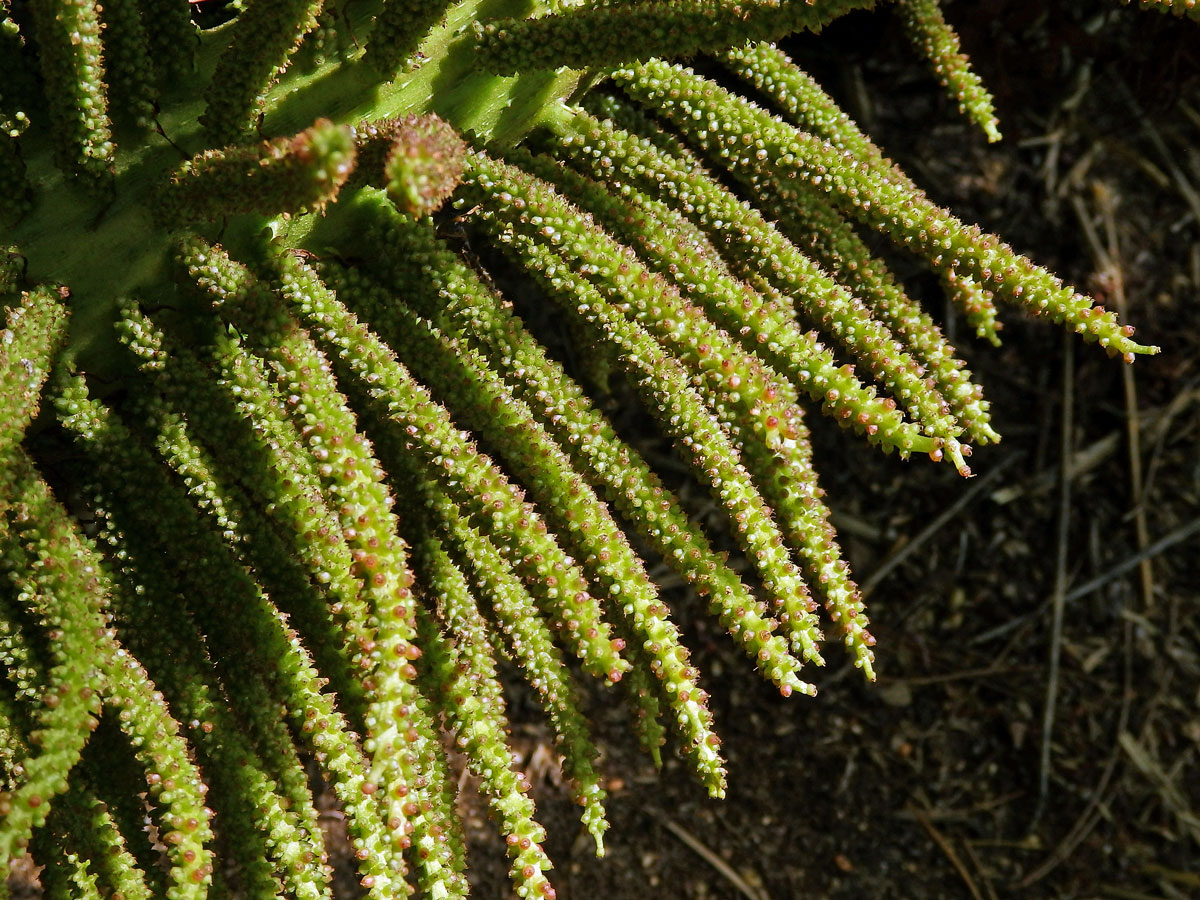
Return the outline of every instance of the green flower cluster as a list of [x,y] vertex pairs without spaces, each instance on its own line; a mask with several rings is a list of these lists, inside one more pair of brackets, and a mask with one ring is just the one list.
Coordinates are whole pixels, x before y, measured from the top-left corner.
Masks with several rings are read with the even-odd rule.
[[[933,204],[772,41],[876,4],[866,0],[648,0],[529,8],[516,0],[375,0],[326,8],[311,0],[254,0],[216,28],[197,29],[183,0],[0,0],[0,294],[7,312],[0,350],[0,886],[12,860],[31,851],[48,898],[331,897],[332,871],[317,812],[322,793],[339,804],[362,888],[371,899],[466,896],[465,843],[448,749],[477,777],[507,847],[518,897],[554,897],[529,784],[510,745],[500,658],[514,662],[543,711],[584,826],[603,853],[605,783],[576,680],[582,671],[624,696],[639,743],[660,763],[664,746],[676,747],[712,795],[724,795],[726,772],[703,681],[651,571],[659,563],[704,598],[713,616],[782,695],[816,692],[803,667],[822,664],[827,632],[872,679],[874,637],[830,520],[805,418],[814,409],[886,451],[948,460],[964,476],[972,446],[998,441],[982,391],[933,321],[869,247],[868,230],[925,259],[980,336],[997,341],[999,301],[1051,318],[1128,361],[1147,351],[1115,317],[1002,243]],[[999,137],[991,104],[934,0],[898,0],[896,10],[950,93],[990,138]],[[643,409],[725,522],[713,536],[601,410],[609,376]],[[581,381],[554,357],[496,288],[494,274],[543,300],[586,358]],[[666,61],[703,52],[704,75]],[[1193,3],[1142,3],[1195,17]]]

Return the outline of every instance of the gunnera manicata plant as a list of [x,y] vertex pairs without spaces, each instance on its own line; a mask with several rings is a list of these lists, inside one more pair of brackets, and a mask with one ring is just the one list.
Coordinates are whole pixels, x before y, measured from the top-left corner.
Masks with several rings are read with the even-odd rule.
[[[604,791],[574,682],[577,669],[616,685],[638,713],[632,727],[649,754],[676,746],[714,797],[724,794],[725,770],[701,680],[641,557],[663,560],[700,595],[759,671],[785,694],[815,692],[802,668],[820,664],[823,635],[837,636],[869,679],[874,641],[814,471],[804,410],[818,410],[885,451],[947,461],[967,476],[969,448],[997,441],[981,390],[929,315],[905,291],[864,237],[876,230],[929,264],[980,338],[997,341],[996,303],[1011,303],[1065,326],[1127,362],[1148,351],[1115,316],[1001,242],[934,204],[773,41],[870,6],[890,7],[966,114],[994,141],[1000,126],[936,0],[639,0],[575,3],[250,0],[196,13],[182,0],[0,0],[0,286],[8,316],[0,345],[0,872],[31,848],[48,897],[329,897],[330,876],[307,765],[342,805],[362,887],[370,898],[465,896],[464,849],[444,743],[452,742],[477,777],[507,843],[518,897],[553,897],[541,828],[509,747],[497,655],[513,659],[544,708],[585,826],[603,851]],[[749,565],[741,576],[640,455],[514,313],[480,263],[447,235],[466,226],[551,303],[593,368],[619,375],[715,502]],[[1193,1],[1142,0],[1142,5],[1197,18]]]

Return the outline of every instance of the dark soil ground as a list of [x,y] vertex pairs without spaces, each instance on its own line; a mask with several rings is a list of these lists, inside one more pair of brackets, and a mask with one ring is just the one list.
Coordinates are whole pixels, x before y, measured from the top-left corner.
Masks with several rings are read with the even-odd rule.
[[[975,479],[960,481],[947,467],[887,458],[817,422],[817,462],[852,566],[869,593],[880,677],[867,685],[837,655],[818,679],[819,697],[781,700],[687,596],[673,592],[708,690],[727,754],[730,790],[724,802],[710,800],[673,758],[658,775],[632,745],[626,708],[598,689],[591,709],[611,777],[609,854],[597,861],[568,800],[547,773],[536,792],[561,900],[856,898],[1179,898],[1200,896],[1200,308],[1200,26],[1105,3],[1043,5],[1015,0],[981,0],[947,7],[996,100],[1006,141],[991,147],[959,117],[886,15],[853,17],[821,37],[792,47],[866,128],[933,197],[1114,307],[1125,306],[1142,339],[1163,346],[1162,355],[1125,367],[1044,322],[1008,314],[1000,350],[977,341],[952,316],[945,324],[988,393],[1004,442],[974,454]],[[488,899],[508,896],[502,850],[472,808],[475,895]],[[947,311],[931,278],[897,259],[896,267],[937,316]],[[549,761],[544,732],[518,726],[515,743]]]

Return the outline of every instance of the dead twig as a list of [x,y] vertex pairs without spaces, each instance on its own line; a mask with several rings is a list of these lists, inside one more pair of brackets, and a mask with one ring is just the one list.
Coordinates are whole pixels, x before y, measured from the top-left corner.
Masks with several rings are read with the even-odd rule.
[[1102,887],[1102,892],[1105,896],[1115,898],[1118,900],[1166,900],[1160,895],[1153,895],[1127,888],[1123,888],[1118,886],[1107,885]]
[[[1064,602],[1070,604],[1088,595],[1137,567],[1142,560],[1157,557],[1176,545],[1200,533],[1200,516],[1172,530],[1144,550],[1134,554],[1095,577],[1072,589],[1065,595]],[[1047,599],[1034,610],[979,634],[969,640],[967,645],[972,647],[988,643],[1017,629],[1042,616],[1051,600]]]
[[893,679],[888,680],[894,684],[902,683],[910,686],[929,685],[980,678],[992,678],[1002,676],[1007,676],[1029,671],[1031,667],[1019,666],[992,666],[981,668],[969,669],[952,672]]
[[1092,579],[1071,590],[1066,596],[1066,601],[1071,602],[1080,599],[1137,567],[1145,559],[1151,559],[1200,532],[1200,516],[1173,530],[1143,550],[1134,554]]
[[1052,614],[1047,679],[1043,714],[1037,802],[1028,831],[1034,832],[1044,812],[1049,792],[1052,735],[1055,721],[1067,577],[1072,473],[1070,469],[1073,441],[1074,374],[1074,343],[1070,334],[1064,336],[1063,385],[1060,451],[1061,476],[1059,498],[1055,579],[1052,597]]
[[914,816],[946,856],[963,881],[974,900],[983,900],[983,897],[968,870],[947,840],[936,828],[923,812],[914,810]]
[[[1100,805],[1115,772],[1119,756],[1119,740],[1114,742],[1104,769],[1087,805],[1063,838],[1047,858],[1020,882],[1021,888],[1027,888],[1043,878],[1073,853],[1101,819]],[[1075,210],[1087,236],[1098,266],[1103,271],[1122,315],[1124,311],[1123,278],[1118,263],[1118,249],[1111,195],[1106,191],[1098,192],[1106,227],[1107,249],[1101,245],[1081,200],[1075,197]],[[1127,368],[1125,387],[1126,419],[1133,500],[1139,519],[1138,538],[1140,551],[1145,551],[1149,543],[1142,503],[1141,460],[1136,396],[1131,373]],[[1132,678],[1132,624],[1126,619],[1123,628],[1123,681],[1122,698],[1116,731],[1118,736],[1126,734],[1133,693]],[[1144,568],[1142,573],[1143,603],[1149,605],[1153,587],[1152,574]],[[1072,599],[1072,592],[1063,597],[1063,606]]]
[[1175,162],[1174,156],[1159,132],[1136,99],[1124,80],[1114,77],[1114,81],[1129,107],[1139,121],[1144,134],[1159,154],[1166,169],[1175,183],[1176,188],[1198,222],[1200,222],[1200,194],[1192,185],[1184,173]]
[[1114,774],[1120,757],[1119,748],[1119,736],[1126,734],[1133,695],[1132,634],[1132,624],[1126,619],[1123,628],[1123,679],[1122,698],[1116,730],[1118,737],[1114,742],[1104,769],[1087,805],[1060,842],[1043,862],[1018,883],[1021,888],[1027,888],[1046,876],[1071,855],[1102,818],[1101,804]]
[[656,810],[648,809],[648,813],[670,831],[673,835],[710,865],[748,900],[771,900],[765,889],[753,887],[726,862],[697,838],[665,814]]
[[982,812],[986,812],[1006,805],[1023,796],[1024,792],[1019,790],[1001,795],[962,809],[952,809],[942,808],[919,811],[911,807],[906,807],[893,814],[895,818],[903,820],[914,821],[920,816],[924,816],[931,822],[950,821],[965,822]]
[[987,894],[988,900],[998,900],[998,897],[993,887],[989,878],[972,846],[969,840],[964,842],[963,847],[972,864],[978,872],[983,883],[983,887]]
[[1155,785],[1164,804],[1175,816],[1180,826],[1189,833],[1194,842],[1200,845],[1200,817],[1191,808],[1185,793],[1157,759],[1141,745],[1130,732],[1122,732],[1119,736],[1120,746],[1135,767]]
[[[1146,469],[1143,488],[1143,497],[1148,494],[1154,484],[1166,441],[1172,434],[1172,430],[1176,419],[1200,400],[1200,379],[1193,378],[1190,383],[1181,388],[1178,392],[1164,408],[1146,411],[1141,415],[1143,430],[1145,430],[1146,420],[1153,417],[1154,423],[1148,435],[1153,442],[1153,447]],[[1196,284],[1200,287],[1200,245],[1196,246],[1197,267]]]
[[[1119,241],[1116,228],[1115,205],[1112,192],[1102,183],[1096,182],[1093,188],[1104,226],[1106,246],[1102,246],[1083,207],[1082,198],[1075,197],[1075,208],[1087,236],[1102,282],[1112,299],[1119,315],[1124,321],[1128,319],[1123,269],[1120,263]],[[1144,550],[1150,543],[1144,503],[1143,472],[1140,443],[1139,408],[1133,367],[1127,366],[1122,369],[1126,419],[1126,430],[1130,485],[1135,513],[1135,524],[1138,550]],[[1150,558],[1145,558],[1139,564],[1144,612],[1153,611],[1153,571]]]
[[[1171,427],[1177,418],[1200,400],[1200,391],[1192,383],[1180,390],[1165,407],[1154,407],[1139,411],[1138,422],[1139,434],[1154,442],[1157,452],[1171,432]],[[1122,430],[1115,430],[1105,436],[1076,450],[1071,459],[1071,469],[1077,478],[1096,469],[1117,452],[1122,441]],[[1060,473],[1058,467],[1054,466],[1040,472],[1031,479],[1000,488],[990,498],[1000,506],[1022,498],[1030,498],[1049,492],[1057,485]],[[1143,496],[1153,481],[1154,468],[1153,463],[1147,469],[1143,489]]]
[[1194,872],[1174,870],[1158,864],[1146,864],[1140,868],[1141,873],[1173,883],[1200,890],[1200,875]]

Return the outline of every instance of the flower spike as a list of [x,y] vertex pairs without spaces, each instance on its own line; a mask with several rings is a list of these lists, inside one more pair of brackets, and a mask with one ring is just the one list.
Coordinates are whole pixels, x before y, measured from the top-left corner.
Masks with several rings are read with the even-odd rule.
[[[776,514],[792,548],[843,626],[861,666],[870,673],[870,636],[863,630],[862,605],[837,547],[811,464],[811,450],[794,388],[750,352],[757,343],[756,334],[743,346],[718,329],[667,282],[673,271],[688,270],[693,260],[674,259],[648,263],[661,274],[652,277],[637,259],[600,230],[591,227],[547,191],[527,199],[520,212],[520,223],[531,219],[538,225],[530,234],[535,240],[552,228],[551,246],[578,254],[580,271],[629,273],[626,278],[595,274],[589,278],[639,321],[690,369],[693,379],[722,424],[734,438],[749,472]],[[614,207],[615,201],[602,189],[543,159],[514,151],[513,157],[543,176],[558,180],[599,208],[602,221],[626,221],[629,232],[649,238],[657,234],[668,241],[665,229]],[[716,294],[723,288],[741,295],[732,305],[745,309],[744,294],[715,274]]]
[[695,748],[697,771],[715,794],[725,790],[719,759],[710,751],[711,715],[703,702],[704,693],[695,682],[689,656],[639,558],[605,506],[575,470],[561,448],[545,432],[525,403],[515,397],[477,352],[441,334],[397,303],[394,349],[414,361],[414,373],[454,407],[465,411],[465,422],[497,449],[513,473],[527,485],[534,501],[545,511],[547,522],[571,549],[609,602],[621,615],[629,631],[654,663],[652,667],[672,704],[686,747]]
[[462,572],[490,603],[490,611],[510,657],[521,664],[555,733],[557,750],[563,755],[563,771],[571,781],[576,801],[582,808],[581,819],[596,843],[598,853],[603,853],[603,836],[609,826],[603,804],[606,797],[595,763],[597,753],[580,706],[579,696],[552,636],[527,589],[490,539],[470,525],[452,501],[428,478],[414,472],[416,490],[425,508],[423,516]]
[[549,534],[541,517],[486,456],[478,452],[463,433],[453,426],[448,415],[398,361],[390,349],[347,311],[310,270],[293,268],[279,272],[282,293],[300,316],[328,340],[350,373],[365,384],[372,399],[386,408],[388,418],[401,425],[409,438],[409,449],[428,465],[444,488],[470,507],[482,527],[504,537],[499,543],[535,590],[580,659],[593,675],[617,681],[629,666],[613,647],[611,634],[576,562],[565,554]]
[[581,111],[556,123],[565,157],[600,178],[626,180],[640,190],[659,195],[707,231],[714,245],[721,247],[727,261],[758,293],[745,295],[741,303],[723,304],[719,313],[729,328],[738,332],[832,416],[884,446],[905,455],[938,451],[939,443],[903,420],[891,398],[876,401],[873,389],[861,385],[850,366],[839,369],[814,333],[805,334],[795,324],[789,298],[868,365],[879,367],[885,382],[898,384],[902,396],[930,398],[916,366],[898,346],[884,327],[872,318],[866,308],[806,257],[754,208],[736,198],[691,161],[666,152],[650,140],[596,120]]
[[777,227],[794,243],[809,254],[854,293],[908,350],[916,361],[927,370],[969,439],[981,444],[999,441],[999,436],[990,426],[989,404],[982,398],[982,388],[972,382],[970,373],[927,313],[906,295],[883,261],[875,256],[851,224],[817,191],[792,191],[793,200],[789,202],[780,199],[774,181],[759,181],[757,185],[763,207],[770,210]]
[[28,611],[46,634],[51,667],[46,672],[32,739],[37,751],[22,763],[23,774],[17,787],[0,799],[0,874],[6,875],[8,862],[24,854],[33,830],[44,823],[56,796],[66,792],[70,772],[77,763],[86,740],[97,723],[107,674],[92,650],[97,633],[105,633],[105,598],[98,584],[60,532],[61,522],[39,522],[35,517],[48,496],[28,459],[19,448],[10,448],[4,453],[0,489],[0,552],[18,603]]
[[[45,900],[326,900],[345,891],[329,865],[344,854],[366,900],[465,900],[467,830],[456,772],[474,779],[504,841],[515,898],[555,900],[548,846],[504,707],[513,688],[539,708],[555,764],[599,853],[610,844],[606,762],[591,734],[582,671],[620,692],[631,735],[661,768],[668,745],[714,797],[727,787],[705,679],[681,635],[708,651],[714,622],[683,622],[702,604],[781,695],[816,693],[802,670],[828,651],[874,677],[873,637],[817,474],[828,435],[807,416],[816,410],[883,451],[950,461],[965,476],[969,444],[996,441],[983,393],[922,304],[874,250],[880,232],[917,255],[947,296],[948,329],[999,342],[1001,301],[1053,318],[1128,360],[1145,351],[1127,326],[1011,249],[935,205],[771,39],[842,66],[820,29],[837,23],[834,45],[908,35],[972,122],[999,139],[993,105],[935,0],[901,0],[885,32],[876,0],[344,0],[0,0],[0,501],[0,900],[11,861],[30,852]],[[1200,0],[1140,0],[1137,5],[1200,21]],[[1098,20],[1105,41],[1139,21],[1130,9]],[[1158,35],[1196,23],[1142,20]],[[317,810],[322,798],[338,806],[335,830]]]
[[200,120],[215,145],[233,144],[245,138],[260,110],[266,92],[286,66],[305,35],[315,27],[324,0],[254,0],[239,17],[238,26],[218,62],[206,93],[207,108]]
[[721,428],[691,385],[685,368],[662,348],[637,322],[628,319],[581,276],[575,274],[572,265],[539,242],[502,224],[508,208],[529,203],[525,193],[535,188],[527,177],[479,153],[471,156],[471,176],[464,189],[464,196],[481,201],[480,218],[484,225],[537,275],[566,309],[574,314],[601,340],[612,342],[643,401],[664,427],[689,454],[731,516],[739,541],[743,542],[780,607],[781,614],[789,629],[795,650],[809,660],[819,661],[819,632],[811,615],[812,602],[804,583],[786,554],[786,547],[769,510]]
[[[48,826],[40,836],[35,852],[40,860],[46,860],[61,848],[64,855],[86,862],[86,878],[94,882],[98,897],[119,895],[127,900],[152,900],[153,895],[146,881],[148,874],[142,870],[127,849],[125,839],[105,804],[98,799],[86,781],[79,779],[79,783],[52,812]],[[77,891],[66,895],[72,899],[81,896]],[[53,888],[48,887],[45,896],[49,896]]]
[[1000,141],[1001,137],[991,95],[983,85],[981,80],[971,67],[967,56],[961,52],[958,36],[945,20],[939,0],[897,0],[902,21],[913,45],[926,56],[939,80],[951,98],[957,101],[960,111],[966,115],[984,132],[989,142]]
[[[729,51],[724,58],[730,69],[768,96],[789,121],[811,134],[825,139],[870,165],[880,177],[894,180],[920,193],[909,177],[885,156],[809,75],[803,72],[787,56],[772,45],[763,43]],[[956,277],[952,271],[943,276],[950,298],[965,316],[977,335],[998,346],[1001,325],[990,293],[969,287],[969,279]],[[774,205],[778,208],[788,206],[781,198]],[[818,186],[809,193],[821,193]]]
[[108,102],[101,48],[101,24],[98,4],[91,0],[34,0],[28,5],[34,33],[40,49],[41,73],[46,87],[45,94],[57,161],[63,169],[82,175],[91,190],[102,195],[110,192],[115,153],[107,110]]
[[[6,456],[0,490],[0,532],[10,550],[18,540],[41,561],[31,570],[32,586],[49,576],[57,586],[55,594],[39,594],[38,605],[50,601],[72,610],[50,634],[52,652],[70,644],[75,634],[88,645],[87,651],[78,651],[78,661],[92,660],[97,666],[69,677],[85,676],[77,691],[57,694],[48,718],[57,720],[81,709],[87,714],[72,729],[70,741],[80,746],[91,729],[89,721],[96,699],[115,709],[147,777],[149,801],[161,809],[160,827],[172,859],[167,900],[202,900],[211,874],[211,833],[203,800],[205,787],[181,739],[179,723],[173,719],[143,667],[109,632],[103,611],[111,586],[90,543],[78,533],[72,520],[55,500],[23,451],[14,447]],[[41,737],[42,754],[25,763],[25,786],[0,800],[5,812],[0,842],[14,838],[27,822],[44,820],[49,798],[36,783],[47,777],[46,754],[56,743],[49,732]],[[55,401],[78,408],[79,399],[69,395]],[[5,860],[15,857],[11,846],[0,855]],[[58,620],[60,614],[47,607],[43,614]],[[60,764],[70,760],[69,748],[58,748],[69,753],[56,761]],[[51,681],[63,677],[50,670]],[[28,803],[34,795],[40,799],[35,806]],[[168,782],[175,789],[163,791]]]
[[[259,891],[281,884],[299,897],[318,900],[327,893],[328,874],[320,855],[306,852],[313,842],[316,818],[303,776],[295,799],[279,787],[295,780],[299,763],[280,717],[283,711],[246,650],[255,644],[244,627],[255,620],[261,625],[269,604],[248,577],[232,575],[239,570],[212,530],[201,524],[183,494],[168,482],[148,451],[113,412],[85,395],[86,388],[78,378],[66,382],[59,405],[64,420],[94,458],[92,474],[114,511],[109,538],[130,577],[123,577],[115,606],[118,619],[183,720],[194,723],[194,741],[212,786],[212,802],[221,829],[235,832],[232,848],[247,880]],[[212,584],[227,584],[240,603],[243,626],[236,628],[212,627]],[[166,558],[175,561],[175,571],[167,571]],[[181,612],[169,617],[166,610],[182,606]],[[142,471],[141,480],[130,478],[130,471]],[[218,674],[225,691],[215,688]]]
[[503,75],[529,70],[565,66],[582,69],[604,67],[656,57],[689,57],[704,51],[715,51],[754,40],[773,40],[800,30],[818,31],[832,20],[852,10],[874,6],[874,0],[743,0],[635,0],[621,3],[586,5],[532,19],[509,19],[483,25],[479,45],[482,66]]
[[[644,101],[658,106],[662,113],[738,177],[752,182],[755,175],[769,175],[782,184],[798,178],[827,192],[840,209],[920,253],[937,270],[970,276],[977,284],[1034,313],[1071,326],[1078,334],[1131,363],[1137,354],[1154,354],[1158,349],[1132,341],[1132,328],[1120,325],[1115,314],[1099,306],[977,226],[967,226],[904,183],[873,177],[877,167],[860,161],[826,141],[790,128],[762,109],[684,68],[656,62],[621,72],[619,81]],[[723,130],[705,127],[706,122],[722,123]]]
[[421,878],[449,889],[463,880],[444,825],[438,823],[444,811],[437,804],[440,778],[430,772],[442,752],[412,680],[416,673],[407,654],[416,649],[415,610],[404,542],[399,536],[391,500],[379,466],[345,398],[334,383],[328,362],[288,315],[282,301],[224,251],[193,237],[180,243],[180,261],[216,309],[241,328],[260,337],[258,349],[272,363],[294,420],[314,457],[328,503],[338,511],[342,532],[353,551],[353,574],[362,581],[376,628],[367,676],[373,688],[368,692],[367,737],[363,748],[373,756],[372,782],[405,789],[415,797],[397,797],[389,790],[390,818],[414,825],[412,843],[424,851],[419,857]]
[[150,129],[158,100],[158,91],[147,31],[136,0],[106,0],[99,8],[105,42],[105,64],[114,107],[118,116],[124,111],[138,128]]
[[440,620],[453,639],[443,633],[427,612],[420,617],[422,644],[430,649],[423,657],[423,667],[441,692],[438,701],[451,728],[457,734],[456,744],[466,754],[468,768],[481,779],[491,809],[497,814],[511,859],[510,878],[518,897],[553,899],[557,895],[543,873],[553,866],[541,846],[546,830],[534,819],[535,807],[529,796],[530,782],[514,768],[515,759],[506,742],[507,727],[502,688],[498,681],[492,649],[484,629],[480,628],[480,614],[465,579],[435,537],[417,539],[415,547],[426,579],[425,592],[434,600]]
[[[1195,0],[1137,0],[1140,6],[1181,17],[1187,16],[1200,21],[1200,4]],[[1134,0],[1121,0],[1127,4]]]

